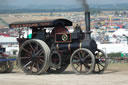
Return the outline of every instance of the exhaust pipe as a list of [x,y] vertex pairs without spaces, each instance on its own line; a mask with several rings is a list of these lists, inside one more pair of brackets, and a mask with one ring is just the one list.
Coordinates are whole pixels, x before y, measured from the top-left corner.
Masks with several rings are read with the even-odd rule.
[[85,39],[90,39],[91,37],[90,24],[90,12],[85,12],[85,21],[86,25],[85,34]]

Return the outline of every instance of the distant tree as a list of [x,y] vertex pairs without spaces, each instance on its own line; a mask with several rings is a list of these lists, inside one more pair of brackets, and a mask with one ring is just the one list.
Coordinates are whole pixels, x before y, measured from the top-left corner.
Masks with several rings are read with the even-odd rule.
[[117,53],[109,53],[108,56],[112,58],[115,57],[121,57],[121,53],[119,52]]

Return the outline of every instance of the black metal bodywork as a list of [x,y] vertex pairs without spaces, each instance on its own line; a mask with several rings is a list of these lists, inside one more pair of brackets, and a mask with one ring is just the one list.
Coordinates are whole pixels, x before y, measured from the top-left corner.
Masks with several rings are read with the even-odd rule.
[[[11,29],[12,28],[21,28],[19,31],[20,36],[17,39],[19,43],[19,47],[20,49],[18,59],[20,65],[22,69],[25,73],[32,74],[39,74],[46,71],[52,73],[52,72],[59,73],[65,70],[69,64],[72,64],[72,67],[77,71],[73,66],[74,62],[75,62],[79,63],[77,65],[79,66],[79,64],[81,65],[80,69],[82,68],[82,64],[84,64],[85,69],[89,69],[84,73],[90,73],[95,70],[94,67],[96,65],[95,61],[102,62],[101,59],[94,60],[99,56],[100,51],[98,50],[96,42],[91,38],[90,23],[90,12],[86,12],[85,15],[86,28],[84,32],[82,31],[80,26],[78,25],[73,29],[75,30],[71,33],[67,30],[67,26],[71,26],[73,25],[71,21],[66,19],[46,20],[41,21],[21,22],[16,22],[9,25]],[[23,28],[26,27],[29,29],[32,29],[32,36],[31,38],[27,38],[21,37],[22,33],[22,27]],[[31,68],[36,68],[37,70],[37,72],[32,72],[33,69]],[[76,60],[76,55],[79,57],[82,56],[82,58],[77,58],[80,60]],[[51,30],[51,32],[46,32],[47,28]],[[103,71],[104,71],[104,66],[101,71],[100,68],[98,72]],[[102,54],[106,57],[107,57],[105,53],[103,51]],[[44,54],[41,56],[40,51]],[[105,68],[107,65],[105,60],[105,62]],[[42,63],[45,61],[47,63]],[[86,64],[91,64],[93,65],[88,65]],[[81,73],[81,69],[80,72],[78,73]],[[43,57],[42,58],[38,58],[41,57]],[[37,65],[34,64],[37,63]],[[28,60],[29,58],[29,62]]]
[[85,33],[82,32],[80,27],[78,26],[76,26],[75,30],[71,35],[71,41],[73,42],[67,43],[63,43],[59,44],[58,43],[56,47],[60,50],[63,50],[64,49],[73,51],[79,48],[86,48],[90,50],[94,53],[97,49],[97,45],[95,41],[96,40],[91,39],[90,23],[90,12],[86,12],[85,15],[86,28]]
[[[40,39],[44,41],[45,41],[48,45],[50,41],[50,48],[55,48],[56,47],[57,50],[68,50],[72,52],[77,49],[80,48],[87,48],[91,50],[93,52],[95,52],[97,50],[97,46],[95,41],[92,38],[91,40],[90,33],[91,35],[90,26],[90,13],[88,12],[89,13],[85,13],[86,29],[85,33],[82,32],[80,26],[76,26],[74,32],[72,33],[57,33],[56,36],[52,36],[50,35],[46,40],[46,36],[49,36],[49,34],[45,34],[44,30],[42,29],[45,27],[55,27],[56,24],[60,22],[64,24],[64,26],[72,26],[72,22],[66,19],[62,19],[50,20],[39,21],[35,22],[37,21],[25,22],[16,22],[9,25],[11,29],[12,28],[28,27],[30,27],[32,30],[32,39]],[[20,45],[25,41],[30,39],[28,39],[22,38],[18,38],[19,43]],[[64,34],[65,34],[69,37],[68,38],[67,40],[63,40],[61,39]],[[55,40],[52,40],[52,42],[50,37],[55,37]],[[51,44],[54,44],[55,47],[52,47],[51,46]],[[36,29],[39,28],[41,29]]]
[[[26,22],[15,22],[9,25],[11,29],[12,28],[19,28],[28,27],[32,29],[32,39],[39,39],[45,41],[51,49],[57,50],[59,51],[64,50],[68,52],[70,51],[71,53],[75,50],[79,48],[86,48],[90,50],[94,53],[97,49],[97,45],[95,41],[92,38],[91,40],[90,21],[90,13],[88,12],[86,12],[85,15],[86,28],[85,33],[83,33],[80,27],[80,26],[77,25],[75,28],[74,32],[72,33],[56,33],[55,36],[51,36],[50,34],[45,33],[44,27],[46,28],[51,27],[55,27],[57,23],[61,23],[60,22],[65,26],[72,26],[72,22],[66,19],[62,19],[50,20],[34,21]],[[25,38],[21,38],[19,37],[18,39],[20,47],[21,45],[24,41],[28,40],[30,39]],[[62,36],[65,35],[69,38],[66,40],[62,40]],[[38,29],[39,28],[41,29]]]

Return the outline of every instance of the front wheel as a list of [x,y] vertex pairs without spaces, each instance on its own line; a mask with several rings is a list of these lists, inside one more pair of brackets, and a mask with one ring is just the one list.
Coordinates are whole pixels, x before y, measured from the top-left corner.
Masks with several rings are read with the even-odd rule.
[[95,62],[94,56],[91,51],[85,48],[79,48],[81,49],[77,49],[76,52],[75,50],[71,56],[70,62],[71,66],[75,73],[76,72],[78,74],[90,74],[93,70]]

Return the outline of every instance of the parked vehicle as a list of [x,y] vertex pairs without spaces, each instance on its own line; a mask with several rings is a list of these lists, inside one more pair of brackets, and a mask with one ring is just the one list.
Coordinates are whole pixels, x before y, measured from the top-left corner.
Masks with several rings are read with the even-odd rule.
[[6,49],[4,48],[0,45],[0,73],[8,73],[12,72],[13,68],[13,62],[8,59],[9,56],[5,54]]

